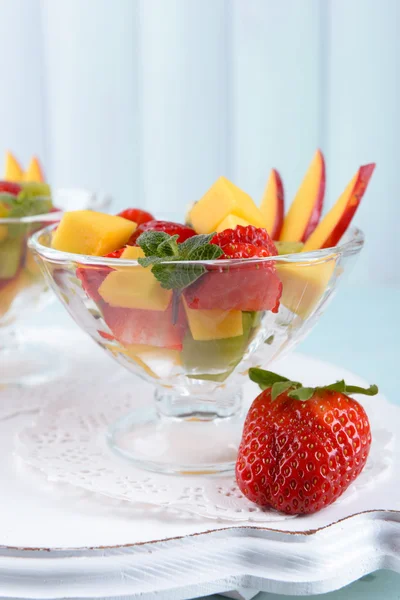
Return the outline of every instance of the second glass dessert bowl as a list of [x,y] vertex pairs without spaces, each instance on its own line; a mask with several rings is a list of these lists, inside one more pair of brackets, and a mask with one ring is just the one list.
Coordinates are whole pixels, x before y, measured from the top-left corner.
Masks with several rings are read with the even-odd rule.
[[139,467],[159,472],[191,474],[229,472],[233,470],[244,417],[242,413],[242,386],[247,381],[248,367],[261,365],[265,367],[284,352],[292,348],[309,332],[324,310],[337,285],[363,246],[364,239],[361,230],[350,229],[337,247],[322,250],[264,258],[164,263],[174,269],[174,276],[185,276],[188,268],[201,269],[203,274],[192,284],[180,291],[163,289],[150,272],[134,259],[97,257],[68,253],[51,248],[53,225],[33,235],[29,244],[49,283],[77,323],[112,357],[132,372],[155,385],[154,401],[146,408],[133,411],[114,424],[108,433],[109,443],[113,450]]

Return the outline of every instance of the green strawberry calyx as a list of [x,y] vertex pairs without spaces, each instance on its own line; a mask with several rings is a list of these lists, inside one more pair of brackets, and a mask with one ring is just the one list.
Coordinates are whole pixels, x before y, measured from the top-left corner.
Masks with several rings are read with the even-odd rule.
[[345,395],[358,394],[373,396],[378,393],[378,386],[372,385],[367,388],[356,386],[347,385],[343,379],[327,386],[308,387],[304,387],[300,382],[292,381],[287,378],[267,370],[259,368],[250,368],[249,372],[249,376],[252,381],[258,384],[262,390],[271,389],[271,400],[275,401],[282,393],[287,392],[288,397],[301,401],[306,401],[312,398],[316,392],[325,391],[332,391],[345,394]]
[[189,238],[182,243],[178,244],[177,240],[179,236],[157,231],[146,231],[139,236],[136,242],[143,250],[145,257],[138,259],[139,264],[144,267],[152,266],[151,271],[164,289],[182,290],[193,283],[207,271],[203,264],[193,264],[193,261],[205,261],[218,259],[223,253],[222,249],[218,246],[210,243],[215,233],[195,235]]

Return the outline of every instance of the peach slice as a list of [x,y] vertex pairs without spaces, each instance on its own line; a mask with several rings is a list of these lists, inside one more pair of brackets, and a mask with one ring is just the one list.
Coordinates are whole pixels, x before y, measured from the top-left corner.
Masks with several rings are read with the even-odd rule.
[[32,157],[27,170],[23,173],[23,181],[28,182],[34,182],[41,183],[45,181],[44,175],[38,157]]
[[358,207],[366,189],[375,167],[375,163],[371,163],[360,167],[359,169],[335,204],[322,220],[306,242],[303,248],[304,252],[333,247],[337,244],[348,227]]
[[280,240],[285,241],[300,241],[305,242],[315,229],[319,221],[322,212],[325,189],[325,163],[323,155],[321,151],[317,150],[299,189],[285,218],[280,236]]
[[21,182],[23,179],[23,171],[18,161],[12,153],[8,151],[6,154],[5,173],[4,179],[7,181],[17,182]]
[[265,221],[265,227],[273,240],[278,240],[282,229],[284,218],[284,192],[282,180],[277,170],[272,169],[265,189],[263,198],[260,206],[260,210],[264,217]]

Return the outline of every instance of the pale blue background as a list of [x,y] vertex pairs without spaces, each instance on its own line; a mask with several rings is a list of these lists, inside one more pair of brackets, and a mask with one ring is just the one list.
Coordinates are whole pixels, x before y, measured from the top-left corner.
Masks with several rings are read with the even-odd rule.
[[291,200],[316,147],[324,149],[328,167],[327,204],[333,202],[361,163],[377,161],[378,167],[356,221],[367,232],[368,244],[354,275],[356,281],[399,282],[400,251],[397,235],[400,218],[400,179],[398,165],[400,145],[400,74],[399,0],[0,0],[0,71],[3,77],[0,98],[0,156],[9,147],[25,162],[34,151],[42,157],[50,179],[55,185],[82,185],[114,192],[118,207],[143,204],[156,211],[182,212],[187,203],[199,197],[220,174],[225,174],[259,200],[270,168],[275,166],[282,171],[288,200]]

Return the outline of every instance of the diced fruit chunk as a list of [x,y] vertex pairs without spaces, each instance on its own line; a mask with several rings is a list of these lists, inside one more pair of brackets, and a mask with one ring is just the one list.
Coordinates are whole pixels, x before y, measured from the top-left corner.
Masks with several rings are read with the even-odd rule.
[[173,320],[172,305],[165,311],[157,311],[130,309],[116,308],[105,305],[102,309],[104,319],[114,336],[116,340],[125,346],[130,346],[133,344],[141,344],[178,350],[182,350],[182,341],[186,327],[186,323],[183,308],[179,313],[177,321],[174,325]]
[[314,230],[318,223],[322,212],[325,189],[325,164],[322,152],[319,149],[315,154],[308,170],[285,218],[280,237],[281,241],[301,241],[305,242]]
[[215,371],[229,372],[239,363],[243,356],[246,349],[254,322],[254,313],[246,312],[241,314],[242,322],[242,335],[230,338],[220,339],[205,341],[199,341],[194,339],[190,331],[187,331],[184,339],[182,357],[184,366],[190,371],[194,371],[198,374],[204,375],[208,374],[210,378],[215,378]]
[[122,267],[110,273],[101,284],[99,289],[99,293],[103,300],[111,306],[116,307],[135,309],[139,309],[145,311],[165,311],[169,306],[172,296],[172,291],[164,289],[156,279],[151,271],[151,267],[145,268],[138,266],[132,267]]
[[103,256],[125,245],[136,228],[136,224],[121,217],[111,215],[87,210],[66,212],[60,222],[54,235],[52,242],[52,247],[58,250],[73,253],[99,256]]
[[0,243],[0,280],[13,278],[19,269],[21,263],[24,246],[22,240],[18,238],[11,238]]
[[23,180],[26,182],[44,182],[45,180],[43,172],[38,158],[33,156],[30,162],[28,168],[23,175]]
[[189,308],[200,309],[212,309],[254,311],[270,310],[274,312],[278,311],[282,285],[273,262],[263,263],[244,263],[234,267],[220,266],[210,266],[205,274],[183,292]]
[[281,178],[277,170],[272,169],[265,189],[263,198],[260,206],[260,210],[265,220],[265,227],[273,240],[279,239],[283,224],[284,216],[284,191]]
[[243,335],[242,312],[237,310],[228,310],[214,309],[208,310],[190,309],[184,299],[184,306],[191,334],[194,340],[202,341],[213,340],[237,337]]
[[316,307],[324,294],[333,275],[335,268],[336,261],[333,257],[332,259],[319,263],[306,263],[284,264],[282,263],[277,266],[278,273],[283,285],[283,289],[281,299],[281,303],[290,310],[304,319],[308,317]]
[[304,243],[302,242],[290,242],[276,241],[275,244],[276,247],[279,255],[283,255],[301,252],[304,247]]
[[143,250],[138,246],[127,246],[122,253],[121,256],[122,259],[135,260],[136,260],[145,256]]
[[196,232],[189,226],[178,223],[167,221],[153,220],[151,221],[147,221],[139,225],[129,241],[129,245],[135,245],[139,236],[146,231],[155,231],[164,232],[170,235],[178,235],[177,242],[182,243],[187,239],[194,236]]
[[15,182],[19,182],[23,180],[23,171],[19,163],[16,159],[11,152],[7,152],[6,155],[5,174],[4,179],[8,181]]
[[262,214],[249,195],[224,177],[220,177],[199,201],[195,204],[190,212],[190,220],[194,228],[197,232],[206,234],[215,231],[220,223],[229,215],[236,215],[251,224],[260,227],[264,227],[265,223]]
[[230,214],[224,219],[221,222],[216,229],[216,232],[219,233],[226,230],[227,229],[234,229],[239,225],[240,225],[245,227],[249,225],[249,222],[235,215]]
[[364,166],[361,166],[333,207],[323,219],[313,233],[306,242],[303,251],[309,251],[326,248],[333,247],[338,243],[349,225],[359,205],[367,187],[374,170],[376,164],[372,163]]
[[50,186],[46,183],[35,181],[28,181],[20,183],[21,190],[26,193],[27,196],[32,197],[36,197],[51,198],[51,190]]

